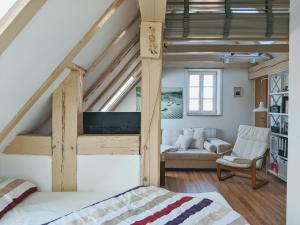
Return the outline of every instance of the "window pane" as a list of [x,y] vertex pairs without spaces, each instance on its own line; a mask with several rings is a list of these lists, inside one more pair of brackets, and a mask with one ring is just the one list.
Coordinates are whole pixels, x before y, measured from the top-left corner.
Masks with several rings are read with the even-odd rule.
[[211,98],[209,99],[213,98],[213,88],[211,87],[204,87],[203,90],[203,98]]
[[213,111],[213,100],[211,99],[204,99],[203,102],[203,111]]
[[189,100],[189,110],[192,111],[198,111],[199,109],[199,101],[197,100],[191,99],[193,100]]
[[199,86],[199,75],[190,75],[190,80],[189,78],[190,86]]
[[192,87],[190,88],[189,97],[192,98],[199,98],[199,88],[197,87]]
[[204,75],[203,78],[203,85],[206,86],[213,86],[213,80],[214,76],[212,75]]

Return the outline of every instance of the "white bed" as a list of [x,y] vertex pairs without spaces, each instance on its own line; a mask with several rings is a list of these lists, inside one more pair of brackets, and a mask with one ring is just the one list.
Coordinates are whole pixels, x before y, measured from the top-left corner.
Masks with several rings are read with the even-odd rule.
[[[38,192],[33,194],[27,198],[17,206],[6,214],[0,221],[0,225],[39,225],[43,224],[74,211],[78,210],[85,207],[118,194],[119,193],[110,193],[88,192],[59,193],[51,192]],[[231,208],[222,195],[216,192],[208,192],[210,193],[188,194],[194,196],[204,196],[224,206]]]

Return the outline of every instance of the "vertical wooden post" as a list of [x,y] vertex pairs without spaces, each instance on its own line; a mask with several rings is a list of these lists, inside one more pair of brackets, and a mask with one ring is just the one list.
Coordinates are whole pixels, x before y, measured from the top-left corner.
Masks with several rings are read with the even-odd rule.
[[142,183],[145,185],[152,185],[159,186],[160,182],[160,152],[161,128],[160,124],[161,84],[162,62],[162,22],[141,22],[141,31],[140,35],[142,66],[142,97],[141,120],[142,120],[141,127],[141,135],[142,173]]
[[53,94],[52,124],[52,155],[53,153],[52,162],[52,191],[77,191],[77,135],[82,133],[82,74],[78,71],[72,71],[69,75]]

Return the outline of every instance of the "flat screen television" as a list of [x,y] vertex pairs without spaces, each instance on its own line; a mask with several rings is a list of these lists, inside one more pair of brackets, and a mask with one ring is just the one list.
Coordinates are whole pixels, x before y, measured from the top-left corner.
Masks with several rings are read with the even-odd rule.
[[140,112],[83,112],[83,128],[85,134],[140,134],[141,115]]

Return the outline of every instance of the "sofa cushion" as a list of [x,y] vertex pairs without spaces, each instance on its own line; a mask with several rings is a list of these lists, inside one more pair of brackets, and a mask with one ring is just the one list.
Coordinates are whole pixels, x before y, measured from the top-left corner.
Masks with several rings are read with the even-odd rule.
[[194,129],[192,128],[183,128],[183,135],[193,137],[194,133]]
[[204,129],[205,128],[194,128],[193,136],[193,140],[190,146],[190,148],[203,149],[204,149],[204,143],[207,138],[207,135]]
[[176,159],[201,160],[205,161],[208,160],[216,160],[217,156],[216,154],[211,152],[207,150],[191,149],[189,149],[185,151],[183,150],[179,150],[175,152],[168,152],[164,154],[164,156],[165,160],[172,159]]
[[190,145],[193,140],[194,139],[190,136],[180,135],[179,136],[175,144],[175,147],[181,149],[186,150],[188,149]]
[[163,129],[162,134],[162,144],[167,145],[169,145],[174,146],[180,134],[182,134],[182,130],[170,129]]

